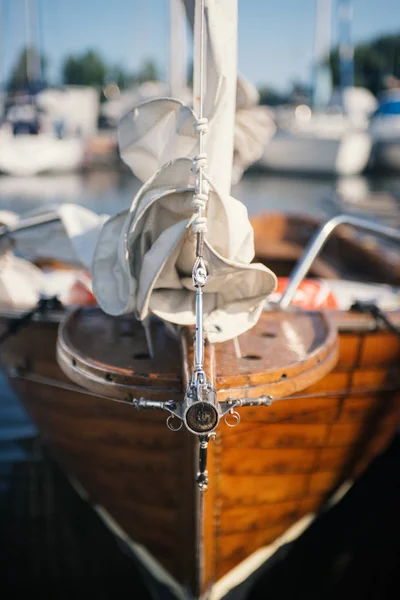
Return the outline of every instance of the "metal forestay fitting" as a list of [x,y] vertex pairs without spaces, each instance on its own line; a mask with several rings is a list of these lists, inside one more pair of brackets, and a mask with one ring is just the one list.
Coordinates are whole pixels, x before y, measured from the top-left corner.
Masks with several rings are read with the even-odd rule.
[[[275,399],[271,396],[263,395],[256,398],[228,398],[224,401],[217,402],[215,389],[207,381],[203,370],[195,370],[191,381],[189,385],[183,402],[176,402],[172,400],[164,402],[154,401],[142,398],[132,400],[133,406],[137,409],[148,409],[163,410],[170,413],[167,419],[167,426],[172,431],[179,431],[184,424],[188,430],[199,437],[199,466],[196,481],[200,490],[205,491],[208,486],[207,457],[207,451],[209,440],[215,438],[215,432],[221,419],[225,418],[226,424],[230,427],[236,427],[240,422],[240,416],[236,409],[241,407],[258,406],[270,406]],[[174,427],[174,421],[179,422]]]
[[205,1],[201,0],[200,15],[199,113],[198,118],[195,124],[195,128],[199,141],[199,154],[194,157],[192,170],[196,173],[195,191],[192,202],[195,213],[195,217],[192,224],[192,229],[196,237],[196,258],[192,272],[192,279],[196,292],[195,315],[196,322],[193,373],[185,395],[184,404],[186,408],[184,414],[185,426],[193,433],[199,436],[199,467],[196,480],[200,490],[205,491],[208,486],[207,457],[207,449],[210,438],[219,421],[219,413],[217,405],[215,388],[208,382],[204,367],[203,288],[206,283],[208,275],[206,266],[203,259],[204,237],[207,230],[207,219],[203,215],[209,196],[209,186],[204,176],[204,172],[207,168],[207,156],[204,146],[204,138],[208,130],[208,119],[203,116],[205,63],[204,57],[205,49]]
[[[207,450],[210,439],[215,437],[215,431],[221,419],[225,418],[227,426],[234,427],[240,423],[240,415],[235,409],[242,406],[264,405],[269,406],[273,399],[269,396],[262,396],[256,399],[243,398],[233,399],[229,398],[222,402],[217,402],[216,390],[208,380],[204,368],[203,288],[206,284],[208,275],[204,257],[204,237],[207,230],[207,219],[204,213],[209,197],[209,184],[205,173],[207,169],[207,156],[204,146],[204,139],[208,129],[208,120],[203,114],[205,62],[205,16],[205,0],[197,0],[201,3],[200,38],[199,103],[198,119],[195,124],[195,129],[199,142],[199,152],[193,159],[192,170],[196,176],[194,193],[192,203],[194,213],[192,221],[192,230],[196,238],[196,253],[192,273],[193,285],[196,293],[195,306],[195,331],[193,372],[182,402],[169,401],[161,403],[144,399],[133,400],[133,405],[137,408],[150,408],[164,410],[170,413],[167,419],[167,425],[170,430],[177,431],[184,425],[192,433],[199,437],[199,454],[198,471],[196,479],[200,491],[206,491],[208,484],[207,461]],[[236,353],[238,354],[238,343],[236,343]]]

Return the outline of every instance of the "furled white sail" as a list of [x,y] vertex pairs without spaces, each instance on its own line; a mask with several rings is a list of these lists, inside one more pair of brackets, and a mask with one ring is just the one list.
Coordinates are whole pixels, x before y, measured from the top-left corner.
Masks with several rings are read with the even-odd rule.
[[[195,318],[192,270],[196,256],[196,230],[204,231],[204,260],[207,266],[208,279],[204,289],[204,326],[209,339],[214,342],[230,339],[251,328],[258,320],[266,296],[274,290],[276,281],[274,274],[262,265],[250,264],[254,255],[253,234],[244,205],[230,196],[235,119],[237,2],[233,0],[205,0],[206,48],[206,75],[202,86],[200,81],[201,31],[200,19],[196,17],[194,30],[194,87],[193,110],[177,100],[165,98],[156,99],[139,106],[124,117],[119,128],[119,140],[122,157],[144,184],[134,199],[130,210],[111,218],[102,229],[92,265],[93,288],[98,302],[105,311],[115,315],[133,312],[141,321],[151,313],[178,325],[195,324]],[[207,129],[203,154],[199,154],[199,131]],[[199,192],[197,180],[201,168],[208,185]],[[199,118],[200,91],[204,87],[203,117]],[[199,217],[195,208],[203,204],[203,216]]]

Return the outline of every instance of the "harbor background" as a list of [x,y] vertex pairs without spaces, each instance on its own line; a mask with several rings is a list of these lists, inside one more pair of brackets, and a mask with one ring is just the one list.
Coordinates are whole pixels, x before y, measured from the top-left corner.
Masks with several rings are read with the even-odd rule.
[[[165,94],[171,74],[168,3],[162,0],[118,0],[114,3],[53,0],[0,0],[0,24],[3,51],[0,62],[2,85],[0,100],[6,114],[7,96],[55,93],[59,104],[68,86],[84,87],[94,100],[95,111],[78,127],[88,127],[85,136],[85,164],[74,173],[0,176],[0,208],[20,215],[35,208],[68,202],[81,205],[99,214],[115,214],[129,206],[140,184],[116,156],[116,124],[122,108],[114,116],[112,102],[125,96],[126,108],[158,91]],[[4,578],[3,589],[11,589],[14,598],[40,592],[42,598],[92,597],[110,599],[128,594],[144,600],[147,596],[138,566],[53,461],[4,376],[0,374],[0,557]],[[239,8],[239,68],[258,88],[260,102],[276,117],[285,106],[295,114],[295,106],[312,106],[331,115],[328,97],[335,87],[364,86],[378,99],[391,87],[400,91],[400,11],[397,0],[353,0],[354,18],[337,19],[337,13],[329,13],[329,1],[293,0],[274,2],[241,0]],[[398,599],[400,521],[398,508],[400,499],[400,445],[398,439],[371,467],[345,499],[328,515],[323,515],[298,543],[284,548],[249,583],[248,598],[325,600],[329,599]],[[400,171],[390,173],[377,170],[347,177],[267,173],[253,167],[232,190],[232,195],[246,204],[250,215],[271,211],[313,214],[321,219],[346,211],[400,226]],[[66,116],[64,125],[54,111],[52,126],[57,136],[77,134]],[[340,48],[350,48],[350,28],[355,52],[340,66]],[[190,82],[191,54],[188,49],[186,65]],[[327,9],[318,18],[317,4]],[[166,590],[158,590],[159,598],[167,598]]]
[[[54,462],[32,423],[8,385],[5,377],[0,375],[0,556],[7,586],[11,586],[16,599],[33,592],[50,599],[93,597],[110,600],[130,589],[134,598],[149,599],[139,565],[102,522],[91,506],[83,499]],[[399,536],[400,524],[398,509],[400,498],[400,441],[396,441],[370,468],[343,502],[327,515],[322,515],[315,525],[303,535],[297,543],[285,546],[255,574],[248,584],[247,598],[264,598],[267,590],[269,599],[289,600],[294,597],[314,600],[369,598],[386,600],[398,598],[398,570],[400,566]],[[383,175],[345,180],[330,178],[288,177],[256,172],[247,173],[232,193],[246,204],[250,214],[266,211],[304,212],[325,217],[346,209],[392,222],[400,208],[400,177]],[[79,174],[22,178],[0,177],[0,209],[13,210],[20,214],[34,208],[67,202],[78,203],[96,212],[113,214],[129,206],[140,183],[124,170],[118,169]],[[368,192],[368,210],[363,209],[362,196]],[[160,599],[169,598],[166,590],[158,591]],[[347,206],[342,205],[347,196]]]

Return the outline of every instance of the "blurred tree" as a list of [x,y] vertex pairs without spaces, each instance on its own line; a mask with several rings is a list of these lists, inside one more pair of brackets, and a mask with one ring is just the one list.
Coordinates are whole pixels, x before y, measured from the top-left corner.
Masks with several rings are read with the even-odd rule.
[[[361,43],[356,46],[354,52],[354,75],[355,85],[363,86],[371,90],[375,95],[385,88],[385,79],[389,74],[400,78],[400,34],[395,35],[382,36],[373,40],[369,43]],[[332,51],[329,60],[331,68],[333,85],[338,87],[339,83],[339,56],[338,47]]]
[[291,91],[288,96],[287,100],[291,103],[296,104],[308,104],[311,99],[311,89],[310,85],[299,80],[293,80],[291,83]]
[[137,80],[141,83],[147,81],[157,81],[160,77],[160,72],[158,67],[155,62],[151,59],[146,59],[142,65],[137,75]]
[[64,61],[62,71],[64,84],[77,85],[86,85],[98,87],[102,87],[106,81],[107,67],[102,57],[95,50],[89,50],[81,55],[69,55]]
[[125,89],[131,86],[136,80],[136,75],[130,73],[120,66],[116,65],[108,71],[107,76],[107,81],[110,82],[115,83],[118,87],[121,90]]
[[274,106],[282,103],[286,100],[286,96],[284,96],[280,93],[269,86],[263,86],[258,89],[260,97],[260,104]]
[[24,47],[21,51],[11,72],[7,85],[8,90],[12,91],[33,90],[44,86],[44,75],[47,64],[47,60],[43,55],[39,55],[38,50],[34,47]]

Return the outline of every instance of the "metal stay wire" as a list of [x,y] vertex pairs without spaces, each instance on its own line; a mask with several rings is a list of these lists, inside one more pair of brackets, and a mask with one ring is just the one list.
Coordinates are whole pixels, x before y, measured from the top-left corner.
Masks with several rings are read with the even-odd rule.
[[196,212],[192,227],[196,237],[196,258],[192,273],[193,283],[196,290],[196,328],[195,337],[194,370],[192,380],[194,387],[197,383],[206,384],[206,377],[203,369],[204,357],[203,305],[203,293],[202,288],[205,284],[207,279],[207,271],[203,260],[204,234],[206,230],[206,218],[203,214],[208,198],[209,187],[204,175],[207,163],[207,156],[204,150],[204,139],[208,126],[208,121],[204,116],[205,70],[205,52],[206,48],[205,33],[205,0],[201,0],[199,9],[200,15],[200,50],[199,73],[199,112],[196,124],[196,131],[199,137],[199,153],[193,160],[193,168],[196,173],[195,193],[193,199],[193,205]]

